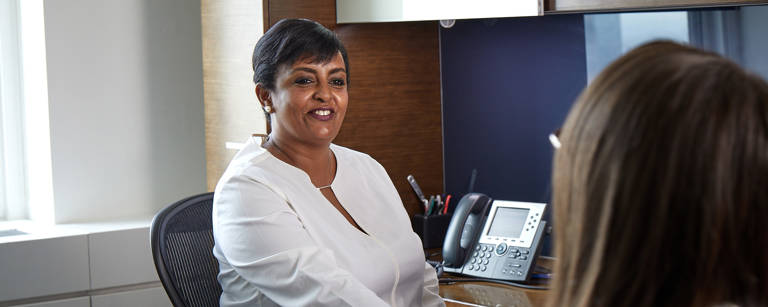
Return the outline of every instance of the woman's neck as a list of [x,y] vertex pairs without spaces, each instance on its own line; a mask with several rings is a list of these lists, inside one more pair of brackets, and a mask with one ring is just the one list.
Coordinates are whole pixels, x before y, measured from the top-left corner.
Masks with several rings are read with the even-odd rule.
[[323,187],[331,184],[335,175],[335,160],[329,144],[323,145],[313,145],[290,141],[271,135],[262,146],[268,150],[275,157],[304,171],[310,178],[313,184],[317,187]]

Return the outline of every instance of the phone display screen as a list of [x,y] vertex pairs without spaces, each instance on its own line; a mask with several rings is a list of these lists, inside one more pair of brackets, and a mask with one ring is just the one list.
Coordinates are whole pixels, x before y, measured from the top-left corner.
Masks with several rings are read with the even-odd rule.
[[522,232],[523,228],[524,228],[526,219],[530,210],[522,208],[517,208],[499,207],[496,211],[493,220],[489,229],[487,235],[499,237],[518,238]]

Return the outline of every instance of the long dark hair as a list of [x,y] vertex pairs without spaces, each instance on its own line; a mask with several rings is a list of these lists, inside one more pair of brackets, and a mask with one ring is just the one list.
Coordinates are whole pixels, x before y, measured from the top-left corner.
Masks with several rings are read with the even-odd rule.
[[581,95],[569,113],[560,138],[562,146],[556,153],[553,175],[556,263],[550,306],[712,306],[720,304],[736,304],[742,306],[768,306],[768,232],[764,226],[768,217],[768,84],[719,55],[671,42],[652,42],[636,48],[607,67]]

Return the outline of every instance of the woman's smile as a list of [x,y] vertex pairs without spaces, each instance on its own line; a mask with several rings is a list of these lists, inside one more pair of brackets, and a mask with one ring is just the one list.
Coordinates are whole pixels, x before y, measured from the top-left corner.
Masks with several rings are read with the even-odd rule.
[[328,108],[322,107],[324,108],[318,108],[311,111],[309,113],[312,118],[322,121],[328,121],[332,119],[334,117],[335,113],[332,108]]

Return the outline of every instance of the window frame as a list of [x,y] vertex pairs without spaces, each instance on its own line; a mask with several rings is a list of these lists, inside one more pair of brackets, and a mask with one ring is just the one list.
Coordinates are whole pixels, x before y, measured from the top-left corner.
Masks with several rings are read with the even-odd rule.
[[20,6],[19,0],[0,1],[0,221],[28,218],[27,202],[26,157],[24,137],[25,113],[23,86],[22,54]]

